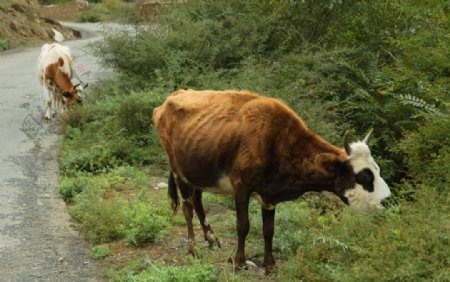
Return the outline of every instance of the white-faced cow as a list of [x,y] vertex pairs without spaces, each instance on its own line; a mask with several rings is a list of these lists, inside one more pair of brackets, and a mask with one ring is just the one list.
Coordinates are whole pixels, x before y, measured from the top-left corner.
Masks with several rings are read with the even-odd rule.
[[265,243],[264,265],[269,272],[275,264],[272,252],[272,240],[274,232],[274,218],[276,205],[281,202],[295,199],[309,191],[327,191],[335,193],[342,201],[357,211],[364,213],[375,207],[380,207],[382,200],[390,196],[390,191],[386,183],[380,176],[380,170],[371,155],[367,142],[370,134],[361,142],[348,144],[347,135],[344,140],[345,150],[331,145],[312,132],[296,114],[284,104],[278,100],[243,91],[203,91],[181,90],[171,94],[162,105],[153,111],[153,121],[163,146],[170,159],[169,194],[175,212],[179,204],[177,186],[182,196],[183,202],[182,206],[188,229],[189,251],[194,254],[194,237],[192,221],[194,208],[200,221],[206,239],[211,246],[215,243],[219,243],[206,219],[202,203],[202,191],[232,195],[236,202],[238,242],[235,260],[236,267],[241,267],[246,263],[244,246],[249,227],[248,209],[250,196],[254,196],[262,205],[263,232]]
[[40,55],[37,64],[37,74],[39,80],[43,86],[43,90],[45,109],[45,119],[49,119],[56,114],[56,112],[60,113],[67,109],[71,105],[82,102],[76,87],[80,84],[74,85],[71,80],[73,73],[73,61],[70,54],[70,48],[56,43],[51,44],[46,44],[42,46]]

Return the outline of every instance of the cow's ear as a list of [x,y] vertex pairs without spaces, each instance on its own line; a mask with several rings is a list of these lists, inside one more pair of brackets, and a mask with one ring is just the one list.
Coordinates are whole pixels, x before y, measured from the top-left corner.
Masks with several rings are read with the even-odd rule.
[[346,163],[337,156],[333,154],[327,153],[323,153],[318,155],[315,157],[315,164],[328,175],[337,175],[341,173],[346,170]]
[[66,98],[69,98],[73,95],[68,91],[64,91],[66,92],[62,92],[62,96]]

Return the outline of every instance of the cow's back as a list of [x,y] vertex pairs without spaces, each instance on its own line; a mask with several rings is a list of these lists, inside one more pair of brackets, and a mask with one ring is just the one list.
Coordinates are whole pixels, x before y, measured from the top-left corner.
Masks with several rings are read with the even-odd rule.
[[300,120],[285,106],[276,100],[243,91],[204,91],[182,90],[171,94],[162,105],[154,110],[153,121],[160,137],[163,146],[169,156],[172,170],[176,173],[183,175],[190,182],[198,186],[204,186],[213,185],[221,176],[229,173],[233,168],[259,165],[264,166],[269,159],[275,158],[269,154],[277,154],[273,149],[274,143],[281,133],[293,124],[298,127],[303,125]]
[[46,70],[50,65],[57,65],[60,58],[64,61],[63,65],[59,67],[63,73],[66,73],[70,78],[72,75],[72,70],[73,62],[70,53],[70,48],[66,46],[63,46],[57,43],[51,44],[44,44],[41,48],[41,52],[37,62],[37,74],[40,81],[43,82],[43,78]]

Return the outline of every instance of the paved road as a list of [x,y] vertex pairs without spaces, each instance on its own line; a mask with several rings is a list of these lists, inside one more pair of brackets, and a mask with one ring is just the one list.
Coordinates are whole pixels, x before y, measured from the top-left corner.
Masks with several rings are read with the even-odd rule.
[[[43,106],[42,89],[36,78],[35,71],[36,61],[40,52],[40,46],[0,53],[0,281],[98,281],[94,263],[90,261],[88,254],[89,250],[79,235],[73,228],[64,203],[56,191],[59,175],[56,158],[60,138],[57,134],[57,125],[54,121],[50,124],[43,122]],[[77,70],[81,74],[86,74],[81,78],[90,83],[110,73],[99,68],[95,58],[87,53],[86,44],[99,38],[94,34],[101,27],[91,24],[70,24],[84,31],[90,38],[63,43],[71,48]]]

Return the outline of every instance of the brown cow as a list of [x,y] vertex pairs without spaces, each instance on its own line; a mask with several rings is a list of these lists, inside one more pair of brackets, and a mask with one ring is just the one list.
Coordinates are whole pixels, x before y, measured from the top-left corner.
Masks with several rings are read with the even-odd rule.
[[179,204],[177,186],[183,198],[183,210],[188,229],[189,251],[194,255],[193,209],[195,209],[205,236],[211,247],[215,243],[219,243],[205,217],[201,197],[203,191],[234,195],[237,218],[238,245],[235,257],[235,265],[240,268],[246,264],[244,247],[246,236],[249,230],[248,208],[250,196],[254,196],[261,204],[265,245],[264,265],[268,271],[276,264],[272,254],[272,240],[274,232],[275,205],[281,202],[295,199],[309,191],[329,191],[334,193],[353,209],[362,212],[366,212],[373,207],[380,206],[380,201],[390,196],[390,190],[380,175],[380,169],[371,156],[367,143],[370,134],[361,142],[349,144],[345,141],[345,151],[328,143],[312,132],[296,114],[284,104],[278,100],[243,91],[203,91],[181,90],[171,94],[163,104],[154,110],[153,121],[170,162],[169,191],[174,212]]

